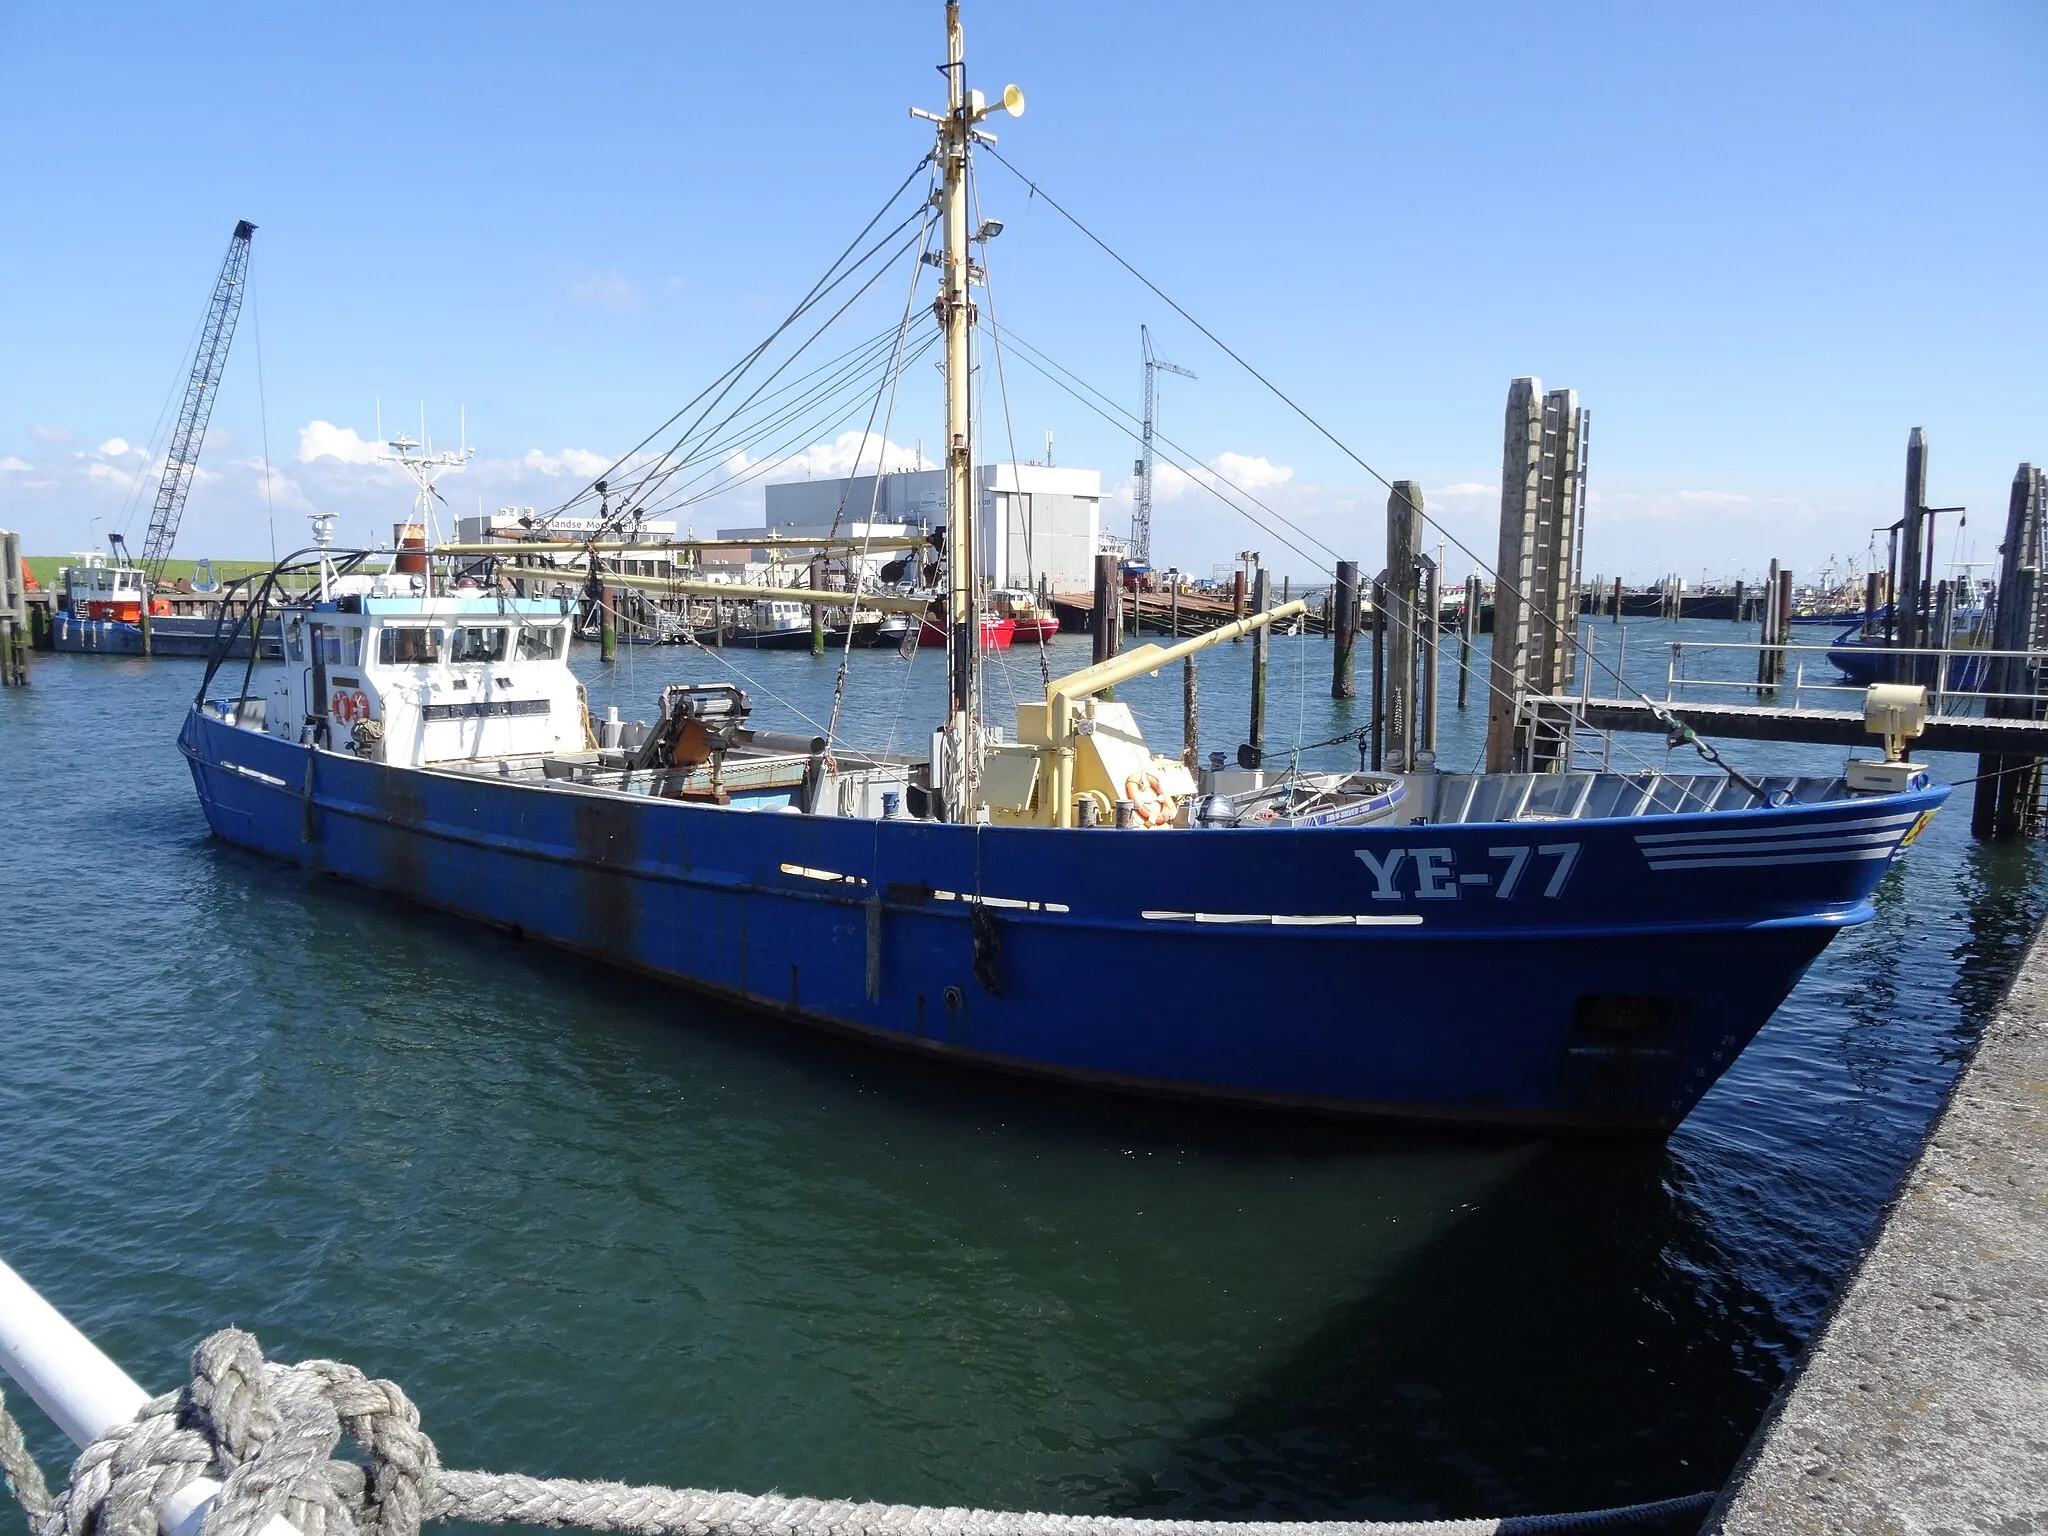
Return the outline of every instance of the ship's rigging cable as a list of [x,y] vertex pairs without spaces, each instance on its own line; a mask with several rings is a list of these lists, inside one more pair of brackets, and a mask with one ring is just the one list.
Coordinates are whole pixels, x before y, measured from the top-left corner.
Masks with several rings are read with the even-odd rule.
[[[821,407],[804,414],[792,433],[785,433],[758,458],[736,468],[730,461],[734,453],[744,458],[751,449],[761,447],[771,428],[779,434],[800,414],[794,407],[719,453],[713,463],[672,486],[658,498],[646,504],[646,511],[662,511],[703,501],[765,476],[852,422],[887,379],[887,370],[870,368],[861,375],[836,381]],[[926,355],[940,341],[936,329],[920,337],[905,361],[906,365]]]
[[[917,259],[912,263],[904,311],[893,331],[892,357],[884,379],[888,389],[888,406],[871,494],[868,521],[870,532],[878,510],[882,475],[886,469],[889,438],[898,384],[907,361],[903,354],[915,308],[918,284],[929,253],[934,218],[928,215],[921,230]],[[882,393],[878,389],[828,532],[836,537],[858,475],[882,400]],[[937,340],[937,325],[934,317],[932,339]]]
[[[1194,327],[1349,460],[1393,494],[1396,485],[1363,458],[1317,418],[1177,302],[1072,213],[1002,155],[993,145],[986,145],[987,152],[1022,182],[1033,198],[1042,200],[1108,257]],[[1526,612],[1550,625],[1562,641],[1586,662],[1603,667],[1618,685],[1637,697],[1667,729],[1672,745],[1691,745],[1702,758],[1768,802],[1761,784],[1731,765],[1672,710],[1626,680],[1615,666],[1584,651],[1577,643],[1577,614],[1573,615],[1573,632],[1567,634],[1554,615],[1543,611],[1528,594],[1492,567],[1443,524],[1410,498],[1411,509],[1471,561],[1475,569],[1491,574],[1497,586],[1516,593]]]
[[[860,264],[841,274],[839,269],[929,164],[932,156],[926,152],[866,224],[843,249],[810,290],[766,338],[704,387],[700,392],[618,458],[607,470],[549,512],[550,519],[598,495],[597,484],[605,481],[717,389],[721,400],[733,381],[763,355],[774,342]],[[922,217],[922,208],[910,218]],[[716,400],[704,410],[715,409]],[[686,440],[693,428],[683,433]]]
[[[1036,359],[1041,373],[1048,367],[1056,371],[1081,390],[1092,396],[1113,415],[1111,424],[1136,440],[1142,441],[1142,419],[1100,388],[1091,384],[1025,339],[1011,332],[1008,339]],[[1311,531],[1290,519],[1211,466],[1201,465],[1202,474],[1193,477],[1205,488],[1216,494],[1209,480],[1219,481],[1274,520],[1313,544],[1328,557],[1328,562],[1317,562],[1316,557],[1296,549],[1303,557],[1312,560],[1321,574],[1329,574],[1340,555]],[[1165,443],[1192,463],[1201,464],[1195,451],[1167,437],[1155,424],[1154,443]],[[1232,507],[1264,531],[1273,531],[1251,514]],[[1069,394],[1074,394],[1074,388],[1063,384]],[[1274,532],[1275,537],[1286,543],[1284,536]]]
[[687,456],[693,460],[724,453],[736,446],[750,446],[792,410],[799,411],[830,395],[849,379],[864,379],[894,348],[895,327],[891,325],[773,390],[762,392],[743,414],[749,418],[722,437],[707,436],[691,446]]
[[[1215,487],[1218,482],[1262,510],[1276,522],[1297,533],[1336,560],[1336,552],[1213,467],[1202,464],[1198,457],[1154,428],[1155,454],[1241,517],[1307,561],[1321,575],[1331,575],[1332,565],[1305,549],[1256,514],[1243,508]],[[1008,339],[1021,350],[1020,360],[1114,428],[1137,441],[1142,441],[1138,421],[1113,400],[1011,331]],[[1087,396],[1096,395],[1103,404]]]
[[[841,661],[835,679],[833,697],[826,733],[826,751],[830,751],[838,730],[860,611],[861,580],[869,559],[898,391],[905,361],[903,350],[915,309],[919,279],[923,269],[935,220],[928,217],[922,230],[917,260],[912,264],[904,309],[897,328],[896,351],[886,378],[887,401],[868,511],[860,552],[846,576],[853,600],[849,607]],[[876,411],[882,408],[882,394],[878,391],[831,525],[831,532],[835,537],[875,424]],[[822,561],[812,569],[822,572]]]
[[268,444],[267,415],[267,388],[264,371],[262,338],[260,320],[260,304],[252,293],[252,318],[259,389],[259,413],[261,425],[265,503],[271,558],[274,565],[277,558],[275,515],[272,490],[273,470]]
[[[714,426],[712,432],[722,431],[778,377],[893,268],[894,261],[918,241],[915,235],[890,252],[884,263],[755,387],[754,391]],[[691,461],[686,455],[678,460],[684,442],[694,435],[704,420],[740,382],[743,374],[734,376],[722,391],[704,408],[671,450],[656,459],[640,476],[638,483],[629,490],[622,505],[631,506],[645,501],[661,484]],[[813,302],[807,300],[747,361],[747,368]],[[920,208],[861,257],[864,263],[924,212]],[[859,270],[857,266],[833,281],[833,288]]]
[[179,396],[189,374],[182,361],[194,354],[206,316],[202,313],[196,321],[179,356],[181,365],[167,391],[146,444],[141,445],[141,456],[120,512],[114,520],[110,532],[126,535],[139,508],[140,487],[151,465],[160,463],[163,450],[167,443],[172,402]]
[[[983,244],[982,283],[988,306],[987,328],[995,363],[1012,472],[1012,495],[1020,497],[1017,449],[1003,357],[1003,334],[998,322],[991,265]],[[1041,621],[1035,628],[1036,647],[1042,686],[1050,689],[1051,681],[1045,627]],[[1027,575],[1034,569],[1033,531],[1035,516],[1027,513],[1024,524],[1024,550]],[[978,178],[971,178],[968,185],[972,208],[969,221],[978,228],[983,227],[978,192]],[[998,531],[997,539],[1007,541],[1007,531]],[[993,516],[994,499],[991,495],[991,512]]]
[[[858,385],[857,396],[865,400],[869,387],[867,381],[893,348],[895,330],[892,326],[773,390],[761,390],[733,414],[725,426],[699,435],[684,452],[678,448],[676,469],[687,468],[710,458],[716,469],[733,450],[754,448],[794,417],[843,391],[849,384]],[[676,487],[670,486],[646,504],[663,506],[675,499]]]

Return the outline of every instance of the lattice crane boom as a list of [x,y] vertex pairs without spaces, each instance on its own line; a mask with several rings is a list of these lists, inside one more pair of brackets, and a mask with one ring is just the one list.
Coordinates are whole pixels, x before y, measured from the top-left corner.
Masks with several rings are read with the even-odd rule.
[[1192,379],[1197,377],[1193,372],[1158,357],[1152,349],[1148,328],[1141,324],[1141,342],[1144,358],[1144,377],[1141,455],[1136,465],[1132,525],[1131,556],[1137,563],[1149,565],[1154,455],[1155,374],[1164,371]]
[[237,223],[206,314],[177,422],[167,447],[164,469],[151,514],[141,563],[148,583],[154,586],[168,560],[190,488],[239,313],[254,224],[245,220]]

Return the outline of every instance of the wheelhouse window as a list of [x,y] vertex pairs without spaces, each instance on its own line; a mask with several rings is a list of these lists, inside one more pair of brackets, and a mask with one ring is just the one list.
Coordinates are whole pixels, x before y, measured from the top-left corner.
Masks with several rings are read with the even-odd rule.
[[356,667],[360,664],[363,634],[361,628],[352,627],[326,627],[319,634],[318,659],[330,666]]
[[436,663],[440,657],[440,634],[437,628],[412,626],[387,626],[380,630],[378,655],[379,663],[386,665],[419,665]]
[[517,644],[517,660],[551,661],[561,658],[566,630],[562,624],[524,626],[520,629]]
[[458,663],[498,662],[505,659],[508,635],[507,628],[499,626],[484,627],[458,627],[451,631],[452,646],[451,661]]

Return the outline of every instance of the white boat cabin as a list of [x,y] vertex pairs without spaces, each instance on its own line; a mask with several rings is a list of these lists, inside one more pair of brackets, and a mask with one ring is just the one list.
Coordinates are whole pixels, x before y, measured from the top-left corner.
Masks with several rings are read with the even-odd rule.
[[757,600],[751,606],[751,629],[758,633],[784,632],[809,628],[809,606],[803,603],[787,601]]
[[413,766],[582,751],[588,743],[579,686],[568,665],[571,618],[566,600],[456,595],[436,598],[349,596],[282,613],[283,664],[269,671],[263,715],[266,732],[397,765]]
[[141,569],[109,563],[106,556],[94,553],[74,554],[73,563],[62,568],[60,576],[68,610],[81,619],[113,619],[136,622],[147,589]]

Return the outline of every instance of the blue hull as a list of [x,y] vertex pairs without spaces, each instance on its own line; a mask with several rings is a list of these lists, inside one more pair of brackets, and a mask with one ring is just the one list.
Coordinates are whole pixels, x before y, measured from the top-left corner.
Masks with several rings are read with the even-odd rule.
[[[81,619],[61,610],[53,615],[49,633],[51,648],[60,652],[139,656],[143,654],[141,630],[137,624],[111,620]],[[152,619],[151,649],[156,656],[206,658],[214,652],[215,626],[213,619],[171,616]],[[263,655],[273,659],[280,654],[278,626],[274,619],[265,627]],[[222,653],[228,657],[239,659],[249,656],[250,640],[245,632],[231,640]]]
[[1948,791],[1703,816],[1594,821],[1152,833],[1081,832],[739,811],[379,764],[243,730],[195,709],[180,736],[209,825],[224,840],[793,1019],[996,1066],[1150,1091],[1421,1119],[1667,1133],[1734,1059],[1840,927],[1865,920],[1876,881]]
[[[1885,681],[1934,683],[1935,657],[1894,657],[1881,638],[1866,640],[1859,637],[1860,621],[1838,637],[1827,653],[1827,659],[1850,683],[1862,687]],[[1975,693],[1986,687],[1988,664],[1983,657],[1964,655],[1949,662],[1945,691],[1949,693]]]

